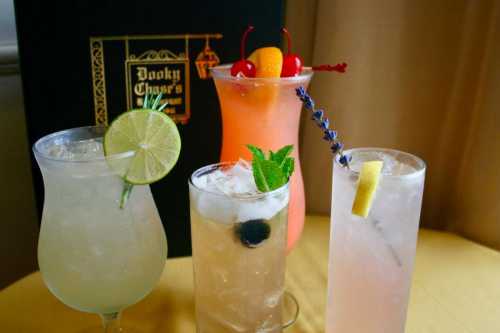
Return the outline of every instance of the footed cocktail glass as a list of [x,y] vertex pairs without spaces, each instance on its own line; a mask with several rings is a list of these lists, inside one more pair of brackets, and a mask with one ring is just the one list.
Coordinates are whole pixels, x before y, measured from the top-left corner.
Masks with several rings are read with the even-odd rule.
[[77,310],[99,314],[103,318],[104,332],[130,332],[120,328],[119,319],[121,310],[141,300],[152,290],[162,273],[167,255],[167,243],[165,233],[148,184],[134,186],[125,208],[120,208],[120,201],[124,184],[122,176],[134,152],[128,152],[112,156],[103,156],[102,139],[106,129],[102,127],[83,127],[55,133],[42,138],[34,144],[33,150],[43,176],[45,191],[45,197],[38,248],[38,260],[43,279],[50,291],[65,304]]
[[[348,168],[344,167],[336,159],[334,163],[333,177],[332,209],[329,264],[329,281],[326,320],[326,333],[358,333],[362,332],[379,333],[403,333],[404,329],[415,253],[425,176],[425,163],[420,159],[410,154],[389,149],[369,148],[346,150],[344,154],[353,156]],[[368,217],[364,218],[354,215],[351,211],[356,191],[361,163],[372,160],[383,160],[384,164],[375,196]]]
[[[237,164],[225,163],[206,166],[194,172],[189,181],[192,244],[195,285],[195,299],[197,332],[281,332],[283,328],[293,323],[298,312],[298,307],[292,296],[284,293],[289,184],[270,192],[264,193],[255,193],[251,169],[248,164],[241,162]],[[284,308],[286,301],[294,308],[287,314]]]

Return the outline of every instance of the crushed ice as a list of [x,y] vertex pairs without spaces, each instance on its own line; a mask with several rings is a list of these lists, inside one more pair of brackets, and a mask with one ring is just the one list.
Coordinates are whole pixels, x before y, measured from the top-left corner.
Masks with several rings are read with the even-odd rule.
[[196,204],[198,212],[205,217],[216,222],[223,223],[230,223],[243,222],[254,219],[270,219],[288,204],[288,193],[281,193],[274,195],[269,195],[258,198],[249,198],[260,193],[257,188],[253,176],[251,166],[247,161],[240,160],[233,167],[222,170],[218,169],[212,172],[192,179],[195,186],[204,190],[197,193]]
[[47,155],[62,160],[73,161],[84,160],[88,160],[104,156],[103,146],[102,139],[90,139],[86,140],[76,141],[63,142],[65,141],[58,142],[54,142],[49,146],[47,148]]
[[355,171],[359,172],[363,163],[367,161],[378,160],[383,161],[382,174],[389,175],[397,176],[410,174],[416,171],[416,168],[398,159],[397,154],[396,156],[380,151],[367,151],[365,152],[362,151],[352,154],[352,160],[350,163],[350,168]]

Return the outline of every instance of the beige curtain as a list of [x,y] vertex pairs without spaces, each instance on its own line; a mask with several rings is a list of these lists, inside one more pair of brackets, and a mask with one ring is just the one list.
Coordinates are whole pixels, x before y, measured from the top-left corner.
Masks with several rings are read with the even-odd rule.
[[[296,51],[303,55],[307,64],[331,63],[345,61],[349,63],[348,74],[316,73],[310,90],[319,105],[327,110],[328,115],[348,147],[363,146],[376,146],[396,148],[421,156],[428,165],[422,220],[422,226],[456,231],[470,238],[500,249],[500,0],[319,0],[315,1],[288,0],[285,20],[296,41]],[[308,213],[328,214],[330,210],[331,188],[331,156],[317,129],[305,115],[302,123],[301,150],[306,188]]]

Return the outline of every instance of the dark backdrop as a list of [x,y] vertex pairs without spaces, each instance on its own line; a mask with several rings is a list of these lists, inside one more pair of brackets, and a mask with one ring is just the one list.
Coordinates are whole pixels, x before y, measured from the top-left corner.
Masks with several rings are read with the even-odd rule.
[[[221,33],[225,37],[210,42],[211,46],[217,53],[222,63],[231,62],[239,57],[240,35],[249,23],[255,25],[256,29],[250,36],[247,48],[248,52],[262,45],[279,45],[280,37],[279,30],[283,23],[283,0],[261,0],[245,1],[223,0],[202,1],[186,0],[176,2],[143,0],[139,1],[100,0],[48,1],[25,1],[15,0],[21,66],[29,141],[32,145],[39,138],[52,132],[64,129],[95,124],[89,40],[90,36],[114,36],[152,34]],[[187,255],[191,254],[189,224],[189,209],[187,180],[191,172],[201,166],[218,161],[221,139],[221,119],[214,85],[212,81],[198,79],[194,62],[197,52],[191,53],[191,119],[186,125],[178,125],[181,134],[183,147],[178,164],[166,178],[151,186],[168,237],[170,257]],[[109,108],[122,109],[126,103],[123,85],[116,89],[108,89],[108,104]],[[43,185],[41,175],[34,160],[32,160],[35,189],[39,216],[43,205]],[[202,49],[204,40],[192,44],[198,51]],[[117,72],[115,80],[121,79]]]

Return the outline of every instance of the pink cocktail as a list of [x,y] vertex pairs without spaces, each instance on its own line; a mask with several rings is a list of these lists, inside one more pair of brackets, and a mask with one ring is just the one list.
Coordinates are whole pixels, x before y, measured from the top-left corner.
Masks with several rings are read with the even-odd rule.
[[[404,333],[414,260],[425,177],[425,163],[419,158],[407,153],[389,149],[377,148],[358,148],[343,152],[352,158],[347,169],[335,158],[333,172],[332,208],[328,284],[328,295],[326,317],[326,333]],[[363,163],[376,160],[383,161],[384,165],[370,210],[366,218],[353,214],[352,209]]]
[[223,123],[223,140],[221,156],[221,161],[236,161],[241,158],[251,161],[251,154],[245,145],[251,144],[266,150],[277,150],[285,145],[292,144],[295,148],[292,155],[295,159],[295,170],[290,182],[290,189],[291,193],[288,216],[288,251],[290,251],[299,238],[303,228],[305,213],[305,206],[304,189],[300,165],[298,138],[301,108],[302,104],[296,97],[295,89],[300,86],[307,87],[312,76],[312,70],[305,68],[299,76],[280,78],[256,78],[234,77],[230,75],[230,65],[216,67],[212,69],[212,75],[214,79],[221,107]]

